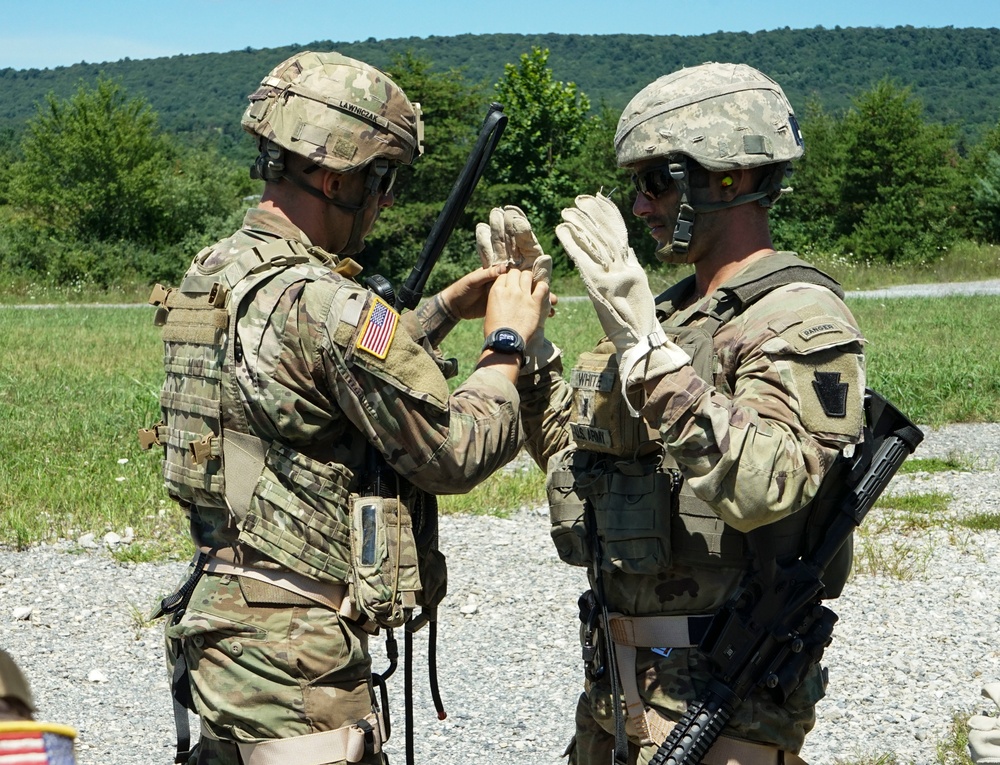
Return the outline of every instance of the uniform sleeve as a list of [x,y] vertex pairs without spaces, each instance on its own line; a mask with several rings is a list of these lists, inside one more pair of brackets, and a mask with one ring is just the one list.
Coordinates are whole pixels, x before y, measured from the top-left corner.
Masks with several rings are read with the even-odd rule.
[[351,286],[336,291],[325,321],[326,340],[320,357],[333,399],[350,420],[398,472],[426,491],[442,494],[467,492],[513,458],[520,445],[517,413],[519,401],[516,389],[502,374],[490,369],[478,369],[450,395],[442,370],[422,344],[415,341],[392,308],[371,293]]
[[647,400],[642,414],[661,434],[692,490],[712,507],[726,523],[743,532],[778,520],[802,508],[814,497],[829,467],[844,448],[861,440],[865,378],[862,336],[846,306],[827,289],[801,283],[773,291],[720,331],[716,338],[717,363],[730,381],[733,395],[724,395],[689,366],[664,377]]
[[549,458],[569,445],[571,438],[569,422],[571,415],[572,389],[562,376],[562,360],[560,355],[549,364],[532,374],[520,377],[517,385],[520,396],[520,416],[525,439],[524,446],[541,470],[546,471]]

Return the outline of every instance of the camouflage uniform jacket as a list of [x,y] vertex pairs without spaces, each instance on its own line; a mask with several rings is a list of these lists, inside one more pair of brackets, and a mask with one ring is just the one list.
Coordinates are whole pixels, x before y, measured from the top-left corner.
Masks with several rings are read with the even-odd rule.
[[[657,313],[668,336],[707,325],[712,347],[707,359],[664,376],[642,407],[643,418],[659,432],[664,463],[680,471],[681,506],[700,506],[725,524],[715,544],[723,549],[733,540],[728,558],[694,536],[685,542],[679,533],[677,495],[659,500],[671,506],[666,559],[640,571],[608,565],[615,552],[605,549],[602,582],[609,610],[635,616],[713,613],[728,599],[749,562],[740,541],[743,532],[788,518],[807,507],[840,452],[860,439],[865,376],[861,334],[848,308],[831,289],[793,281],[777,287],[716,328],[712,319],[733,296],[733,286],[785,268],[811,268],[786,252],[755,261],[712,295],[695,300],[693,275],[658,298]],[[529,381],[519,382],[526,446],[540,466],[551,471],[561,452],[574,444],[570,426],[574,397],[558,360]],[[740,707],[730,724],[736,734],[797,752],[814,719],[813,705],[824,693],[819,668],[782,709],[762,697]],[[708,677],[704,660],[696,649],[673,649],[667,658],[639,648],[637,667],[644,701],[675,719],[701,690]],[[609,531],[597,520],[603,547]]]
[[[493,370],[479,369],[451,394],[443,371],[449,366],[433,348],[452,325],[432,325],[434,312],[420,310],[403,315],[383,357],[366,350],[360,336],[374,297],[349,277],[359,270],[356,265],[313,247],[303,232],[281,216],[255,208],[247,213],[242,229],[198,257],[191,270],[209,271],[232,261],[252,247],[281,239],[302,242],[314,260],[305,266],[325,269],[320,278],[282,281],[276,296],[270,282],[260,288],[238,323],[240,332],[256,321],[260,339],[256,347],[243,347],[243,362],[251,374],[242,378],[239,395],[251,434],[282,445],[319,464],[335,467],[350,479],[349,491],[354,491],[365,463],[366,446],[373,443],[395,471],[420,489],[440,495],[468,491],[514,456],[518,448],[517,392],[507,379]],[[198,546],[236,548],[239,530],[223,509],[191,507],[192,534]],[[255,560],[253,552],[242,548],[236,555],[246,563],[269,565],[268,559]]]

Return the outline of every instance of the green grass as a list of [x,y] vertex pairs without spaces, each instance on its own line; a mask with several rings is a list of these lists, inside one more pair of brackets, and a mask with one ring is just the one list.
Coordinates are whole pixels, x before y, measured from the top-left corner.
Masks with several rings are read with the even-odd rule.
[[1000,530],[1000,513],[992,512],[983,512],[960,518],[958,522],[961,526],[968,528],[974,531],[993,531]]
[[936,757],[935,762],[939,765],[972,765],[973,762],[968,749],[968,719],[975,713],[967,711],[953,711],[948,733],[945,739],[939,741],[936,747]]
[[69,309],[0,311],[0,437],[0,542],[23,546],[38,540],[75,537],[88,531],[99,535],[132,527],[142,540],[184,537],[180,514],[161,490],[158,459],[140,450],[135,430],[158,419],[157,393],[162,377],[160,342],[151,321],[152,309]]
[[953,496],[938,492],[912,494],[884,495],[876,502],[876,506],[886,510],[894,511],[890,516],[892,520],[890,525],[895,529],[906,532],[911,531],[924,530],[937,526],[944,526],[949,522],[943,517]]
[[[116,553],[121,560],[147,560],[172,552],[185,558],[189,547],[183,519],[161,489],[157,456],[141,452],[134,433],[158,418],[157,393],[162,377],[160,340],[151,320],[152,308],[118,309],[81,307],[44,310],[0,308],[0,476],[0,543],[25,546],[41,540],[134,528],[139,543]],[[1000,421],[1000,359],[981,350],[993,347],[993,328],[1000,325],[1000,297],[954,297],[937,299],[853,300],[849,302],[868,338],[869,381],[918,422],[936,425],[950,422]],[[443,512],[500,514],[544,502],[543,475],[533,464],[502,471],[467,496],[441,498]],[[560,303],[546,333],[563,349],[567,367],[602,334],[589,300]],[[464,322],[445,340],[444,351],[460,358],[460,381],[470,373],[482,341],[481,322]],[[939,463],[913,461],[906,470],[969,469],[969,462],[958,456]],[[930,516],[914,510],[908,514],[911,523]]]
[[996,279],[1000,273],[1000,246],[963,241],[957,243],[941,258],[930,263],[916,265],[858,264],[840,254],[807,252],[801,256],[824,270],[840,282],[846,290],[866,290],[906,284],[939,283]]
[[144,283],[132,282],[118,284],[112,287],[102,288],[84,282],[65,285],[45,285],[29,279],[0,274],[0,305],[30,305],[94,303],[101,304],[145,304],[150,293],[150,285]]
[[972,459],[965,455],[954,454],[944,458],[932,458],[926,459],[914,457],[907,459],[899,469],[898,474],[910,474],[920,472],[934,473],[956,471],[969,471],[973,469]]
[[1000,299],[996,296],[951,296],[942,298],[870,299],[849,299],[848,303],[868,341],[866,352],[869,386],[877,390],[902,409],[914,421],[935,426],[953,422],[1000,422],[1000,355],[995,352],[995,328],[1000,326]]
[[529,461],[525,465],[499,471],[466,495],[441,496],[438,500],[441,513],[458,513],[506,517],[525,506],[532,507],[544,501],[545,476],[534,463]]

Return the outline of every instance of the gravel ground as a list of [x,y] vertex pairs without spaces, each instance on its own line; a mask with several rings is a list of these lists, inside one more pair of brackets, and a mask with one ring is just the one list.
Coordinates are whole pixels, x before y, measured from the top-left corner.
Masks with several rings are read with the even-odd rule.
[[[983,708],[980,685],[1000,678],[1000,615],[993,599],[1000,583],[994,564],[1000,557],[1000,534],[952,527],[908,532],[885,511],[873,510],[865,527],[883,529],[867,544],[886,561],[879,574],[857,573],[833,607],[841,618],[824,662],[830,667],[831,685],[802,755],[813,765],[832,765],[839,760],[894,752],[900,765],[934,763],[936,742],[947,736],[953,715]],[[548,538],[545,509],[524,508],[510,519],[455,517],[442,518],[442,544],[449,557],[451,594],[440,610],[438,666],[448,719],[437,721],[424,680],[426,633],[416,635],[416,759],[507,764],[557,765],[572,730],[573,709],[582,684],[575,599],[586,585],[583,572],[560,563]],[[78,729],[78,765],[168,764],[173,760],[173,725],[159,624],[149,625],[143,616],[183,576],[185,563],[118,565],[106,551],[83,549],[74,541],[17,552],[0,548],[0,645],[15,656],[32,683],[41,718],[68,724]],[[951,517],[999,511],[1000,424],[954,425],[928,432],[918,457],[964,455],[976,465],[973,471],[897,477],[889,492],[943,492],[953,496],[948,512]],[[849,294],[858,297],[892,297],[955,294],[998,294],[1000,280],[963,284],[922,285]],[[402,671],[389,680],[394,734],[387,748],[394,762],[403,761]],[[376,670],[387,666],[378,639],[372,642]],[[886,575],[889,566],[906,572],[908,580]]]
[[[558,764],[572,728],[572,713],[581,684],[575,601],[585,584],[583,572],[560,563],[548,538],[544,510],[524,508],[511,519],[452,517],[442,519],[442,541],[449,558],[452,594],[441,609],[439,670],[448,719],[437,722],[424,682],[425,633],[415,636],[417,761]],[[947,529],[904,533],[877,509],[865,526],[889,526],[871,542],[889,558],[895,550],[912,579],[858,573],[833,605],[841,618],[825,661],[831,672],[829,695],[818,705],[818,722],[802,754],[814,765],[831,765],[839,759],[891,752],[903,763],[933,763],[936,742],[946,735],[954,711],[979,709],[982,682],[1000,677],[1000,654],[995,646],[1000,620],[993,600],[1000,580],[993,564],[1000,556],[1000,533]],[[185,563],[117,565],[104,550],[82,551],[76,543],[62,543],[21,552],[0,549],[0,643],[19,660],[32,683],[42,718],[70,724],[79,730],[79,765],[127,765],[172,762],[173,732],[159,624],[148,625],[141,615],[183,575]],[[950,426],[929,432],[917,456],[967,455],[976,462],[974,471],[898,477],[889,492],[948,492],[952,516],[1000,509],[997,497],[1000,425]],[[402,671],[390,680],[394,734],[388,748],[395,762],[403,760]],[[379,639],[374,641],[375,667],[386,666]]]

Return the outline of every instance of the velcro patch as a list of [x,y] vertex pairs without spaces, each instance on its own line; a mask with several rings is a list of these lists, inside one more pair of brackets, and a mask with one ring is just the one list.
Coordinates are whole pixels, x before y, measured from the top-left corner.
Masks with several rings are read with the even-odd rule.
[[841,418],[846,417],[847,411],[847,399],[850,386],[847,382],[841,383],[841,372],[825,372],[816,370],[814,374],[814,379],[812,384],[824,412],[828,417]]
[[359,331],[356,345],[357,349],[365,351],[380,359],[385,359],[390,347],[398,325],[399,315],[387,302],[373,294],[368,315]]
[[861,429],[863,421],[864,364],[862,355],[838,348],[830,348],[824,350],[778,361],[779,370],[783,368],[782,377],[790,381],[789,387],[799,401],[801,418],[804,426],[811,432],[856,438]]
[[836,324],[828,322],[824,322],[799,331],[799,336],[804,340],[810,340],[819,335],[842,331],[840,326]]

